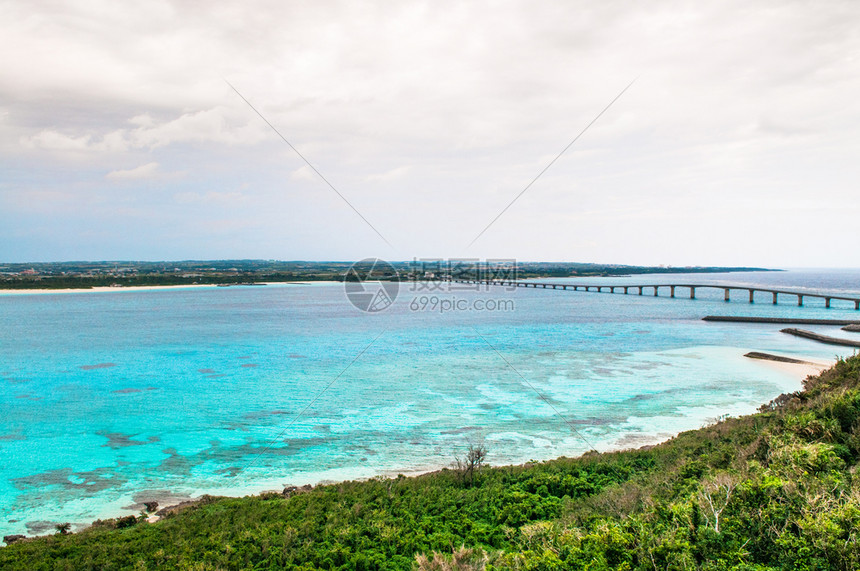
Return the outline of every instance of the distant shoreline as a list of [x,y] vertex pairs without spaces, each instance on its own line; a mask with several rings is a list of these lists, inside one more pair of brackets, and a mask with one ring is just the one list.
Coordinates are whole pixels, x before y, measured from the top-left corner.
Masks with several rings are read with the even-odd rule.
[[769,271],[784,271],[776,269],[749,267],[696,266],[680,267],[636,266],[566,262],[528,262],[511,260],[448,260],[440,259],[385,262],[375,258],[352,262],[252,260],[228,260],[156,262],[133,261],[0,263],[0,289],[90,289],[98,287],[126,287],[235,284],[271,282],[322,281],[342,281],[372,272],[376,279],[406,281],[443,278],[454,274],[461,277],[503,276],[517,279],[627,277],[634,275],[705,274]]
[[167,289],[183,289],[216,288],[217,284],[184,284],[180,285],[163,285],[141,286],[99,286],[83,288],[20,288],[16,289],[10,288],[0,288],[0,295],[15,295],[38,294],[65,293],[82,293],[91,292],[95,293],[112,292],[145,291]]
[[191,284],[132,286],[98,286],[86,288],[20,288],[16,289],[10,288],[0,288],[0,296],[7,295],[29,295],[84,293],[128,292],[186,289],[195,289],[206,288],[256,286],[277,285],[305,285],[325,283],[342,283],[334,281],[291,281],[289,282],[265,282],[214,284]]

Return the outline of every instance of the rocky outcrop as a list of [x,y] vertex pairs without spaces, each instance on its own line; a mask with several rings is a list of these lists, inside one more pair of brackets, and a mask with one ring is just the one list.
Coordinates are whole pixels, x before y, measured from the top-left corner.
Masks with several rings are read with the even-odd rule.
[[165,507],[156,512],[157,516],[162,517],[193,507],[213,503],[221,499],[219,496],[203,495],[200,498],[182,502],[181,503]]
[[282,492],[281,495],[288,498],[292,496],[297,494],[304,493],[313,489],[313,486],[309,485],[305,485],[301,487],[291,486],[285,487]]
[[750,358],[796,364],[815,364],[808,361],[801,360],[783,356],[757,352],[749,352],[743,356]]

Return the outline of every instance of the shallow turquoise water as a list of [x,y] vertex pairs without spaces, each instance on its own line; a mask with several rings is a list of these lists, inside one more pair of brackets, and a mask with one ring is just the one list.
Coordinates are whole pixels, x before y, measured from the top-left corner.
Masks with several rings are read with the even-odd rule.
[[[500,464],[643,444],[698,426],[721,414],[746,414],[780,393],[800,388],[799,376],[743,357],[744,352],[755,350],[827,360],[852,351],[779,334],[779,326],[701,322],[709,314],[860,318],[848,305],[827,310],[819,302],[807,301],[806,307],[722,301],[722,291],[699,292],[697,300],[501,288],[431,292],[439,298],[513,300],[514,311],[410,311],[409,302],[429,292],[402,289],[395,305],[380,314],[361,313],[348,304],[340,284],[316,284],[21,295],[0,295],[0,509],[0,534],[49,532],[58,520],[83,525],[94,519],[138,511],[141,501],[210,493],[241,493],[305,483],[429,469],[449,464],[470,442],[484,441],[490,448],[490,462]],[[860,272],[807,271],[798,272],[602,279],[602,283],[727,282],[858,291]]]

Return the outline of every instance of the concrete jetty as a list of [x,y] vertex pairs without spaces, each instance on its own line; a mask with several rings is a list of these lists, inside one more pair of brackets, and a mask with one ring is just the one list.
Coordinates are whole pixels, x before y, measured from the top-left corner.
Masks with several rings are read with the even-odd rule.
[[810,339],[824,343],[834,345],[846,346],[860,348],[860,340],[837,338],[823,335],[810,331],[792,328],[781,329],[781,332],[801,337]]
[[702,318],[703,321],[726,322],[755,323],[778,324],[822,325],[845,326],[844,330],[852,330],[848,327],[857,327],[860,332],[860,321],[856,320],[828,319],[788,318],[760,317],[761,316],[718,316],[710,315]]

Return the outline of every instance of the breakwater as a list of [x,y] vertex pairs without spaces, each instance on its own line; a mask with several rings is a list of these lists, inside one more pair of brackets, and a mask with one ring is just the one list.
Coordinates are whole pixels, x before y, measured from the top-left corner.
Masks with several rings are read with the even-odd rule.
[[826,319],[792,318],[781,318],[754,316],[718,316],[710,315],[702,318],[703,321],[726,322],[755,323],[778,324],[826,325],[841,326],[857,326],[860,330],[860,321],[854,320]]
[[827,344],[853,347],[860,348],[860,340],[837,338],[823,335],[810,331],[792,328],[781,329],[781,332],[818,341]]
[[783,356],[760,352],[750,352],[743,355],[748,358],[795,364],[815,364],[813,362]]

